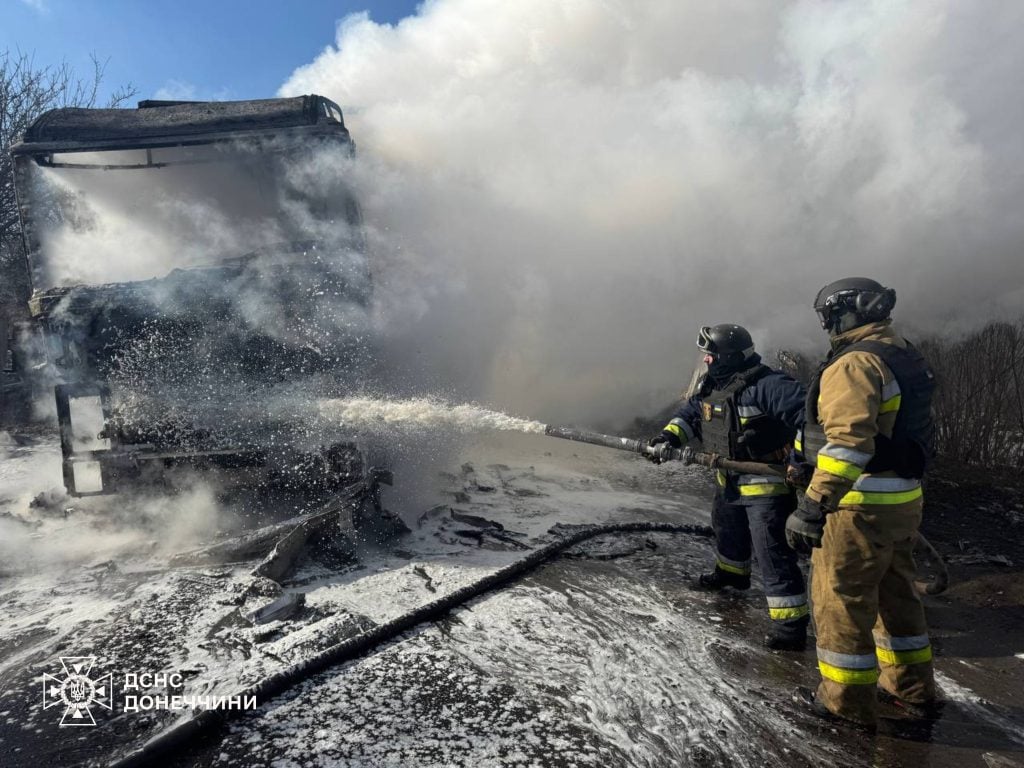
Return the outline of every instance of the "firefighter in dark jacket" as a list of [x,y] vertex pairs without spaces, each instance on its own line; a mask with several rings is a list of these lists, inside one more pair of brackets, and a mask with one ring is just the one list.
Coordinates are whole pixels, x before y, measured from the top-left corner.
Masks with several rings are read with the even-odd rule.
[[[799,382],[762,364],[749,333],[741,326],[726,324],[702,328],[697,341],[708,371],[695,390],[659,435],[650,440],[651,446],[666,442],[677,448],[693,440],[701,440],[704,450],[735,459],[775,463],[785,463],[795,437],[804,420],[805,389]],[[793,489],[777,476],[716,472],[717,489],[712,508],[712,522],[716,537],[716,564],[712,572],[700,576],[698,586],[714,590],[730,587],[743,590],[749,588],[752,558],[758,561],[773,627],[764,640],[766,647],[781,650],[805,649],[809,610],[804,582],[795,554],[785,543],[785,521],[797,504]]]
[[828,719],[838,717],[873,730],[877,722],[879,697],[915,716],[930,717],[938,712],[932,666],[932,653],[922,604],[914,585],[915,569],[912,552],[922,514],[922,476],[930,454],[933,429],[930,410],[934,379],[926,362],[911,344],[892,331],[889,317],[896,293],[867,278],[846,278],[823,287],[814,303],[824,329],[830,333],[832,350],[811,387],[807,405],[806,435],[798,443],[816,467],[806,494],[787,523],[787,539],[796,550],[812,554],[812,589],[820,682],[816,692],[800,688],[797,700]]

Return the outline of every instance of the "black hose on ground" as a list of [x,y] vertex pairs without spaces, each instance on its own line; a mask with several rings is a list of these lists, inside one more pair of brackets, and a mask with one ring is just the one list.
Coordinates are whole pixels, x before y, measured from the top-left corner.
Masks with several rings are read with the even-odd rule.
[[927,538],[919,533],[914,548],[916,552],[920,551],[931,564],[935,571],[933,578],[929,580],[915,580],[914,585],[920,595],[934,595],[943,593],[949,586],[949,577],[948,568],[944,560]]
[[[329,667],[361,657],[380,645],[393,639],[419,624],[439,619],[454,608],[519,577],[567,549],[588,539],[604,534],[662,532],[707,537],[715,535],[709,526],[647,522],[636,522],[585,527],[549,544],[469,585],[354,637],[330,647],[316,655],[282,670],[234,695],[243,698],[254,697],[261,704]],[[224,725],[245,712],[237,709],[212,709],[202,711],[191,718],[164,731],[136,750],[110,764],[110,768],[127,768],[166,763],[169,754],[197,737]]]

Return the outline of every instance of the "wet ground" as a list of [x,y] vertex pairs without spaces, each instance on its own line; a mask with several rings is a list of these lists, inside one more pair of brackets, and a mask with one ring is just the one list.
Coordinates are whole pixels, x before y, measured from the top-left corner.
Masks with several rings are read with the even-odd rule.
[[[711,558],[707,539],[662,533],[606,536],[585,543],[505,588],[476,599],[436,623],[421,625],[364,657],[318,674],[212,734],[166,764],[185,766],[580,765],[629,766],[1024,766],[1024,589],[1017,549],[1023,521],[1015,520],[1012,489],[973,514],[1000,524],[974,527],[953,512],[978,494],[948,481],[934,486],[933,543],[952,559],[953,588],[927,601],[941,689],[951,704],[931,729],[889,718],[875,737],[817,722],[792,706],[791,691],[816,679],[814,655],[766,652],[759,644],[767,623],[760,590],[714,596],[689,587]],[[135,527],[117,507],[84,508],[57,519],[24,509],[42,476],[31,467],[53,462],[55,448],[46,439],[11,447],[0,468],[7,540],[30,524],[0,583],[0,765],[103,765],[188,714],[184,711],[126,712],[116,701],[111,712],[93,706],[96,728],[60,728],[63,705],[42,709],[42,675],[60,673],[60,656],[96,655],[96,673],[179,673],[179,688],[150,687],[149,694],[226,695],[344,639],[478,579],[549,540],[554,524],[643,520],[706,523],[710,485],[700,469],[649,465],[630,455],[531,436],[502,435],[471,445],[448,457],[416,491],[423,503],[403,513],[412,533],[385,546],[362,543],[355,564],[309,559],[284,584],[284,594],[304,594],[305,605],[289,619],[252,628],[238,616],[279,596],[273,584],[254,585],[250,563],[169,567],[166,516],[193,517],[192,527],[175,527],[182,549],[216,535],[216,524],[188,510],[208,501],[194,493]],[[965,536],[984,527],[993,534]]]

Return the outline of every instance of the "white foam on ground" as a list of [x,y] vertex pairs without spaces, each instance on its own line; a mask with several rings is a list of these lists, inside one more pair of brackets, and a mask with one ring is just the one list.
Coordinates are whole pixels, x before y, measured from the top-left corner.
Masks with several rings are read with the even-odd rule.
[[969,688],[961,685],[947,675],[936,670],[935,677],[937,683],[945,697],[961,706],[977,717],[979,721],[989,723],[1001,729],[1008,738],[1018,744],[1024,745],[1024,732],[1019,723],[998,713],[992,703]]

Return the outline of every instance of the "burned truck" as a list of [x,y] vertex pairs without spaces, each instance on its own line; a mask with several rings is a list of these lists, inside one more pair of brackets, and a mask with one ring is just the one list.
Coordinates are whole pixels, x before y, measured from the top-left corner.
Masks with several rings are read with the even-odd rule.
[[387,474],[370,470],[362,445],[316,422],[316,404],[321,398],[341,397],[364,385],[374,363],[369,317],[372,283],[360,212],[348,180],[354,148],[338,106],[320,95],[291,98],[216,102],[141,101],[136,109],[56,109],[39,116],[12,150],[31,296],[11,357],[26,398],[53,406],[60,430],[64,483],[70,495],[108,493],[180,466],[234,468],[285,487],[337,487],[362,479],[374,488]]

